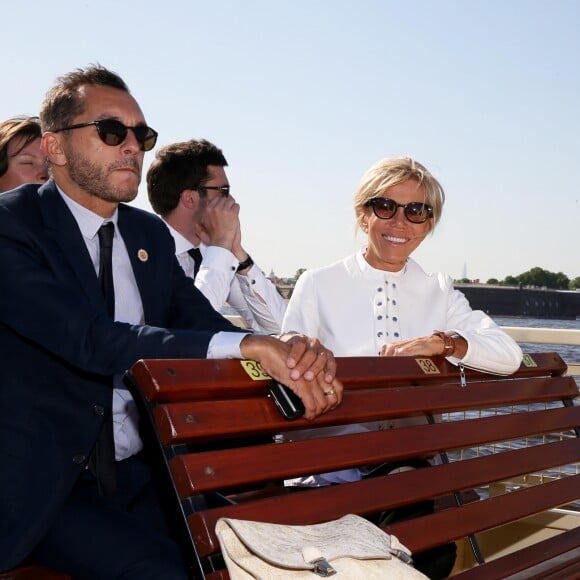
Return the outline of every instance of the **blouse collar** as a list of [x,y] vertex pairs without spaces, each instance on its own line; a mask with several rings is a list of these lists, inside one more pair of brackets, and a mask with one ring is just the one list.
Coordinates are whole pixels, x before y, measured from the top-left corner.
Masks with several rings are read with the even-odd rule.
[[407,269],[407,262],[401,270],[394,272],[379,269],[375,268],[368,263],[364,257],[364,255],[367,249],[364,245],[357,253],[355,256],[356,261],[362,274],[366,277],[375,279],[398,278],[402,277],[405,273]]

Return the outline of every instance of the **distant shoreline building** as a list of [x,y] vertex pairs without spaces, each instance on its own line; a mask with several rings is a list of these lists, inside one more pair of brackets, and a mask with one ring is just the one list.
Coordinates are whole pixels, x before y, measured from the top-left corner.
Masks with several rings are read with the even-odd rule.
[[296,280],[294,277],[288,278],[280,278],[276,276],[273,267],[267,277],[276,287],[281,296],[287,300],[290,298],[295,286]]
[[537,288],[522,286],[499,286],[483,284],[464,284],[458,283],[454,286],[463,293],[469,301],[472,308],[483,311],[490,315],[505,316],[516,316],[542,318],[571,319],[576,319],[580,317],[580,291]]

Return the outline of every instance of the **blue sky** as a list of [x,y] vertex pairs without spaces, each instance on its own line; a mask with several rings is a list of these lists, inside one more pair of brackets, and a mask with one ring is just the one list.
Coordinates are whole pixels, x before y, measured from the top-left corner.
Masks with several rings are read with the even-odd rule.
[[[204,136],[222,148],[228,160],[233,193],[241,205],[243,244],[266,273],[273,268],[278,275],[293,275],[297,269],[326,265],[356,250],[364,239],[354,234],[353,192],[363,172],[381,157],[410,154],[429,168],[442,183],[448,195],[440,226],[413,255],[428,270],[484,280],[518,274],[536,266],[574,278],[580,275],[580,186],[576,173],[580,164],[580,2],[573,0],[406,0],[357,0],[231,1],[69,0],[34,1],[6,0],[3,4],[3,27],[0,44],[4,57],[0,119],[19,114],[36,114],[44,94],[57,75],[96,61],[118,72],[127,82],[150,123],[160,134],[158,145]],[[150,209],[143,183],[135,205]],[[145,159],[146,168],[154,156],[150,152]]]

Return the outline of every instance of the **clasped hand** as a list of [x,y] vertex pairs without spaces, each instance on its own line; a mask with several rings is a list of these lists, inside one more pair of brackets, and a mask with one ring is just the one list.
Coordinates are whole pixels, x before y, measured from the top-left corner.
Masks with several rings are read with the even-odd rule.
[[319,340],[299,334],[285,334],[278,339],[270,336],[256,335],[247,335],[240,344],[243,357],[259,361],[265,372],[290,388],[301,398],[305,408],[304,418],[311,419],[337,407],[342,402],[343,385],[336,377],[336,362],[332,352],[323,346]]

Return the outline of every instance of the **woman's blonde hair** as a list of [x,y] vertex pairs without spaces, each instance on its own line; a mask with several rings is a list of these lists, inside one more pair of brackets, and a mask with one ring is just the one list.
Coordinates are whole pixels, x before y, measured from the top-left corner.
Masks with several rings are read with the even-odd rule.
[[386,158],[378,162],[366,171],[359,183],[354,199],[357,227],[361,227],[363,218],[367,212],[366,203],[371,199],[382,196],[388,188],[411,179],[417,181],[419,185],[423,186],[425,193],[425,203],[433,207],[433,217],[429,224],[432,231],[440,219],[445,198],[444,190],[440,184],[425,167],[410,157],[399,157],[397,158]]

